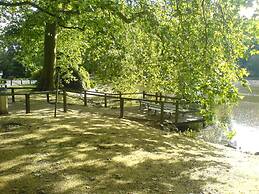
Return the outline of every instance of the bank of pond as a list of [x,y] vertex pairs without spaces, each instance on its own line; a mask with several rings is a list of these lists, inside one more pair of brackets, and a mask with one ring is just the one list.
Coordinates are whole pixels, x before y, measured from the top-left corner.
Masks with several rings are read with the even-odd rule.
[[[145,92],[131,93],[123,93],[119,92],[115,93],[99,92],[94,90],[84,91],[67,91],[63,90],[55,91],[35,91],[34,87],[9,86],[0,94],[1,98],[6,97],[9,99],[9,103],[15,103],[15,96],[23,96],[25,106],[24,107],[25,113],[31,113],[30,101],[35,100],[37,95],[45,96],[46,103],[59,104],[63,104],[63,111],[66,112],[69,108],[70,104],[80,104],[84,106],[92,106],[105,108],[110,107],[116,113],[118,117],[138,120],[146,120],[156,123],[162,130],[169,131],[190,131],[196,136],[210,142],[225,144],[233,147],[241,151],[252,153],[258,153],[259,149],[259,145],[256,138],[259,138],[259,100],[257,88],[258,81],[252,80],[250,85],[254,93],[248,93],[244,88],[240,88],[240,93],[245,96],[237,105],[232,108],[220,107],[222,111],[218,111],[218,122],[212,126],[206,126],[204,117],[199,112],[202,107],[197,104],[189,102],[184,99],[180,99],[171,95],[164,95],[158,92],[153,94]],[[198,132],[192,131],[203,128]],[[58,99],[56,102],[56,95],[58,95]]]

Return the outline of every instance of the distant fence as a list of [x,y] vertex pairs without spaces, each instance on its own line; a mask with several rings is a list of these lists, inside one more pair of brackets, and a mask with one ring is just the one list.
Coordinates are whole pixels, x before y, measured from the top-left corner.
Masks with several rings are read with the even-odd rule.
[[37,83],[37,80],[27,79],[2,79],[0,82],[0,87],[7,87],[14,86],[29,85],[33,85]]

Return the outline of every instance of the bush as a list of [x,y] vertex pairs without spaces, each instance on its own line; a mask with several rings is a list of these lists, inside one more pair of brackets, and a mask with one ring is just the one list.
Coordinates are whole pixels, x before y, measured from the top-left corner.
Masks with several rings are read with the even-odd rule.
[[77,67],[79,68],[74,67],[70,67],[61,73],[61,85],[65,88],[69,90],[77,90],[75,91],[82,90],[86,90],[91,87],[90,81],[90,77],[88,72],[82,67]]
[[31,78],[32,80],[36,80],[39,81],[41,76],[42,69],[38,69],[40,70],[37,70],[33,72],[32,71]]

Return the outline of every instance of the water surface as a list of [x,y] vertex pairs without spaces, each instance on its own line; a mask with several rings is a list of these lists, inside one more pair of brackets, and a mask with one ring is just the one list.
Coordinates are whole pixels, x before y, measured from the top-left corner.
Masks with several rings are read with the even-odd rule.
[[249,81],[252,92],[249,92],[249,90],[238,85],[240,93],[244,98],[235,106],[231,115],[231,128],[236,131],[236,135],[234,137],[230,142],[238,149],[245,152],[250,152],[254,153],[259,152],[259,80],[251,80]]
[[[246,88],[242,87],[241,85],[237,85],[240,94],[243,98],[235,105],[232,107],[225,106],[221,106],[216,110],[216,114],[218,118],[218,122],[214,125],[206,128],[200,132],[199,137],[207,141],[214,143],[218,143],[228,145],[237,149],[243,152],[255,153],[259,154],[259,80],[249,80],[251,92]],[[227,137],[228,135],[233,136],[230,141]]]

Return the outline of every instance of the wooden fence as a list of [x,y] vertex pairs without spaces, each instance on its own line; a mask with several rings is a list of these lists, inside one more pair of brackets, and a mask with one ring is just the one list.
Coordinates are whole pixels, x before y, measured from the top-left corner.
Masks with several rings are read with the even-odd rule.
[[[133,93],[120,93],[122,92],[115,93],[111,93],[88,91],[70,91],[60,90],[59,93],[62,94],[63,100],[63,111],[67,112],[68,107],[67,98],[68,92],[71,93],[83,95],[83,105],[86,106],[88,105],[88,96],[92,96],[99,97],[103,98],[104,107],[108,107],[108,99],[114,99],[119,102],[119,118],[124,118],[125,108],[125,102],[130,101],[136,101],[142,104],[150,105],[150,110],[154,110],[160,113],[160,123],[163,123],[165,119],[165,116],[167,113],[174,114],[174,122],[175,124],[179,123],[179,115],[182,114],[195,112],[199,111],[198,109],[188,110],[183,111],[181,106],[190,103],[183,99],[178,98],[174,96],[162,95],[161,93],[151,94],[145,92]],[[25,98],[25,112],[30,114],[30,98],[32,95],[45,94],[46,96],[46,100],[49,104],[50,100],[49,95],[51,94],[55,94],[57,90],[47,91],[34,91],[35,87],[6,87],[7,91],[0,93],[0,96],[11,96],[13,104],[15,101],[15,96],[19,95],[23,95]],[[198,119],[188,122],[202,122],[205,120],[203,119]],[[19,90],[32,89],[31,91],[21,91]],[[124,97],[127,96],[134,96],[140,96],[139,98],[135,97]]]
[[[179,118],[180,114],[182,114],[198,112],[199,110],[198,108],[192,109],[188,109],[184,110],[180,107],[183,105],[187,106],[185,105],[192,104],[186,100],[173,96],[163,95],[161,93],[151,94],[145,92],[137,93],[120,93],[122,92],[114,93],[97,92],[89,91],[76,92],[74,91],[69,91],[70,93],[74,93],[78,94],[83,95],[83,98],[84,106],[87,106],[88,101],[87,100],[87,96],[91,96],[102,97],[103,99],[104,107],[108,107],[108,99],[117,99],[120,105],[119,118],[124,118],[125,106],[125,102],[130,101],[136,101],[140,103],[148,103],[157,104],[156,111],[160,112],[160,123],[163,123],[165,119],[165,114],[170,113],[170,114],[174,114],[174,123],[179,123]],[[186,123],[199,122],[204,122],[204,118],[202,118],[190,121],[186,121]],[[141,95],[141,98],[125,97],[124,96],[126,95],[132,95],[136,96],[137,95]],[[175,110],[168,110],[170,106],[171,107]],[[155,99],[146,99],[149,97],[153,98]]]
[[[0,93],[0,96],[10,96],[12,97],[12,101],[14,104],[15,100],[15,96],[24,96],[25,102],[25,110],[26,114],[31,112],[31,108],[30,103],[31,96],[35,95],[39,95],[42,94],[46,95],[47,102],[49,102],[49,95],[51,94],[55,94],[56,92],[56,90],[48,91],[30,91],[14,92],[14,90],[16,89],[12,88],[12,92],[4,92]],[[67,107],[66,99],[65,90],[63,93],[63,108],[65,113],[67,110],[66,105]],[[60,93],[62,92],[60,91],[59,91]],[[21,89],[20,87],[19,89]]]
[[19,86],[24,85],[33,85],[37,82],[36,80],[28,79],[1,79],[0,82],[0,86],[3,87],[17,86],[21,85]]

